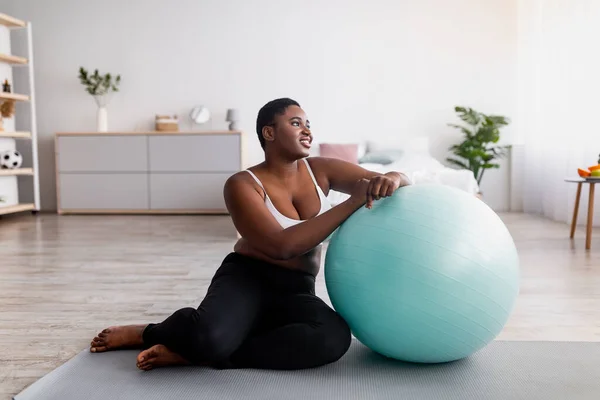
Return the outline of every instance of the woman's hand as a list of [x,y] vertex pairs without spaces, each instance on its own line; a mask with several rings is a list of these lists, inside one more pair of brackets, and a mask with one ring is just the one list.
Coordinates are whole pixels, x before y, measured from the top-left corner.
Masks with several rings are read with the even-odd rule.
[[372,208],[373,201],[379,200],[382,198],[391,196],[399,187],[410,185],[411,183],[405,175],[395,172],[391,172],[384,175],[379,175],[374,177],[369,180],[363,179],[357,182],[351,195],[352,200],[360,201],[361,205],[366,203],[366,207],[370,209]]
[[357,209],[359,208],[367,202],[367,197],[368,189],[370,185],[370,180],[362,178],[356,182],[348,200],[353,203],[357,205]]

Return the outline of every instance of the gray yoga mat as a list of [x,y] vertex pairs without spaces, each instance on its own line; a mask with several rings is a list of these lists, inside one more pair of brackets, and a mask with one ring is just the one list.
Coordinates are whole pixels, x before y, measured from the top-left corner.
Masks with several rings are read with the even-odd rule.
[[214,370],[198,367],[172,367],[145,372],[135,369],[136,351],[121,351],[93,354],[85,350],[63,365],[42,378],[14,398],[16,400],[82,400],[117,400],[208,399],[212,400],[237,399],[275,400],[294,399],[404,399],[424,400],[443,399],[477,400],[600,399],[600,343],[550,342],[508,342],[496,341],[471,357],[452,363],[432,365],[416,365],[386,359],[372,352],[355,340],[348,353],[338,362],[324,367],[303,371]]

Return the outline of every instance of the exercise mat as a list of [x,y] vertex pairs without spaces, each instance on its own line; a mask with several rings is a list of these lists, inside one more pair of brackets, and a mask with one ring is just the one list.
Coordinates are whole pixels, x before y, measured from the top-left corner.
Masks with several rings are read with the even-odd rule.
[[411,364],[384,358],[354,340],[348,353],[336,363],[314,369],[297,371],[243,370],[215,370],[204,367],[173,367],[144,371],[137,370],[135,361],[138,351],[126,350],[94,354],[85,350],[37,381],[14,397],[15,400],[97,400],[118,399],[139,400],[188,399],[237,399],[275,400],[294,399],[411,399],[417,400],[448,399],[506,400],[567,399],[600,399],[600,343],[572,342],[529,342],[495,341],[466,359],[444,364]]

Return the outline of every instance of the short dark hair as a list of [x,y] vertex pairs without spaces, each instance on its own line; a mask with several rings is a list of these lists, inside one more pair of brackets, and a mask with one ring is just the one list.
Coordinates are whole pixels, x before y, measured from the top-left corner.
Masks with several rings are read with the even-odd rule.
[[300,107],[300,105],[295,100],[288,98],[278,98],[267,103],[259,110],[256,123],[256,131],[262,148],[265,149],[265,140],[262,134],[263,127],[273,124],[275,116],[278,115],[284,114],[288,107],[294,105]]

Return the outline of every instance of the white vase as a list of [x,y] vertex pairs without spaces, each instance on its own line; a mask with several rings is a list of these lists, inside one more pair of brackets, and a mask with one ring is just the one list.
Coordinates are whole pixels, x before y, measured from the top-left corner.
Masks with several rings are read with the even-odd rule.
[[97,128],[96,128],[98,132],[107,132],[108,130],[107,110],[107,106],[111,99],[111,96],[105,94],[103,95],[98,95],[94,96],[94,98],[98,107],[97,114]]
[[100,132],[107,132],[108,129],[107,124],[107,111],[106,107],[98,107],[97,114],[97,131]]

